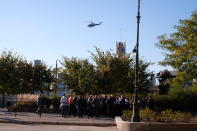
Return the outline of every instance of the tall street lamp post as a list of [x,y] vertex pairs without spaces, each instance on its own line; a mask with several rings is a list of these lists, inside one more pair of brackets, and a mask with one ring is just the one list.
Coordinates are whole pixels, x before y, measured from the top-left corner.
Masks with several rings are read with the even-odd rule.
[[139,47],[139,31],[140,17],[141,19],[140,12],[140,0],[138,0],[138,7],[137,18],[136,16],[137,20],[137,40],[135,50],[136,56],[136,60],[135,75],[135,84],[134,91],[133,106],[132,113],[131,122],[138,122],[140,121],[139,114],[139,110],[138,97],[139,81],[139,49],[138,51]]

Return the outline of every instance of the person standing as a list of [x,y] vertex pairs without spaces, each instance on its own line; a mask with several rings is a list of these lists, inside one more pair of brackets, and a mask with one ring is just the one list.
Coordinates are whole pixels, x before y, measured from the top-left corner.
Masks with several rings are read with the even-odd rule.
[[37,101],[38,109],[37,107],[36,113],[38,113],[41,117],[41,113],[43,112],[45,102],[44,101],[44,95],[42,91],[41,91]]
[[122,116],[123,110],[125,110],[125,98],[121,95],[119,99],[120,101],[120,113]]
[[79,117],[83,118],[85,106],[86,106],[84,98],[80,95],[77,100],[76,104],[78,113],[78,117]]
[[74,99],[73,114],[75,116],[77,116],[78,112],[77,105],[77,103],[79,96],[74,96],[73,100]]
[[69,108],[68,113],[69,117],[70,115],[74,116],[74,106],[75,108],[74,102],[74,98],[71,94],[70,97],[68,99]]
[[90,95],[87,101],[87,112],[88,118],[91,117],[93,117],[93,113],[92,104],[93,97],[91,96]]
[[111,95],[111,97],[110,95],[106,101],[107,107],[107,112],[108,116],[113,117],[114,117],[114,109],[115,99],[113,95]]
[[93,115],[94,117],[98,117],[99,115],[100,102],[97,96],[95,96],[97,95],[93,96],[92,104],[90,105],[92,105]]
[[115,110],[114,115],[117,116],[121,116],[121,112],[120,101],[120,96],[116,97],[115,98]]
[[68,104],[68,100],[65,94],[61,97],[60,102],[60,106],[62,117],[65,117],[63,118],[67,117]]
[[106,102],[108,98],[107,96],[103,96],[102,101],[102,114],[103,116],[107,116],[107,103]]
[[148,98],[147,104],[150,110],[151,108],[153,111],[154,107],[154,101],[150,95]]

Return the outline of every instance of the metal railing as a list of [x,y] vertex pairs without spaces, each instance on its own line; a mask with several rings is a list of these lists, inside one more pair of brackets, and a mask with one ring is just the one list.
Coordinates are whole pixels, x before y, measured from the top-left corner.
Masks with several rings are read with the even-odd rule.
[[10,100],[12,101],[7,101],[7,107],[8,111],[13,112],[14,112],[15,117],[17,116],[17,112],[32,112],[37,113],[40,117],[41,119],[42,113],[46,112],[45,113],[51,112],[50,111],[50,109],[53,110],[53,113],[55,109],[57,113],[58,111],[59,113],[59,109],[57,108],[58,109],[53,108],[53,109],[50,108],[52,104],[46,105],[47,104],[38,105],[36,101],[28,101],[22,100],[24,101],[19,100],[21,101],[15,100]]

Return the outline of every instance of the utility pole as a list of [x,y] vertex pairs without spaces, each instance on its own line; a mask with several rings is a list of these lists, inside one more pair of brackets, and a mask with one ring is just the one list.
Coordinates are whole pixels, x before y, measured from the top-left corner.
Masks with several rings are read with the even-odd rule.
[[56,63],[55,76],[55,86],[54,93],[56,94],[57,87],[58,83],[57,81],[58,77],[58,68],[57,61],[56,59]]
[[135,49],[136,55],[136,60],[135,75],[135,82],[134,93],[133,106],[132,113],[131,122],[138,122],[140,121],[139,114],[139,110],[138,97],[139,81],[139,31],[140,17],[141,19],[140,12],[140,0],[138,0],[138,7],[137,18],[136,16],[137,20],[137,40]]

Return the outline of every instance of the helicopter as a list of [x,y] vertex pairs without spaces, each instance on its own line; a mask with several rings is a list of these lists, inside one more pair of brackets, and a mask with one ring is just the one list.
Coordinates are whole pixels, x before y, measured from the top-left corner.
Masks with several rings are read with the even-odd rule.
[[103,22],[95,23],[91,21],[91,23],[86,26],[91,27],[93,27],[98,25],[102,25],[100,24]]

